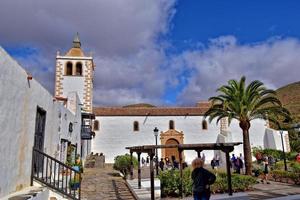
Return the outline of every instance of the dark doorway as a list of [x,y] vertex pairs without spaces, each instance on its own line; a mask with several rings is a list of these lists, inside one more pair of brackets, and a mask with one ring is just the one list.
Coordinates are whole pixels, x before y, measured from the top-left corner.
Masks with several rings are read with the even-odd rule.
[[[36,118],[35,128],[34,147],[36,149],[43,152],[44,150],[44,136],[46,120],[46,111],[39,107],[37,107]],[[35,167],[35,172],[42,172],[43,166],[43,157],[41,156],[37,156],[39,157],[36,157],[38,163],[41,163],[37,166],[39,167]]]

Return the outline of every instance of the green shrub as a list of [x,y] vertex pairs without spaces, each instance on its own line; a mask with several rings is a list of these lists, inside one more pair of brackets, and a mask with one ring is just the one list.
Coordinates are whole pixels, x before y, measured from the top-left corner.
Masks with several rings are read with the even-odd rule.
[[295,161],[296,159],[296,157],[298,153],[296,152],[288,152],[286,155],[287,159],[291,161]]
[[[114,163],[113,168],[116,170],[120,171],[124,176],[124,178],[127,178],[127,176],[130,172],[131,162],[131,158],[129,154],[124,154],[126,155],[120,155],[115,157],[114,159]],[[133,165],[135,168],[138,164],[137,158],[133,157]]]
[[291,161],[290,166],[293,172],[298,173],[300,173],[300,163],[296,162],[292,162]]
[[[179,196],[180,194],[180,171],[178,170],[168,170],[160,172],[159,177],[159,178],[161,182],[162,188],[161,188],[163,196]],[[234,174],[232,174],[232,187],[234,191],[244,191],[249,189],[250,187],[256,183],[256,178],[249,176]],[[222,193],[227,192],[228,188],[227,179],[227,174],[224,172],[218,172],[216,175],[217,178],[215,182],[211,187],[211,191],[214,193]],[[192,194],[192,188],[191,169],[187,168],[183,170],[183,193],[187,196]]]
[[285,182],[289,182],[289,180],[293,181],[296,184],[300,184],[300,173],[291,172],[287,171],[279,170],[273,170],[272,172],[271,170],[271,175],[274,180],[276,181]]
[[273,167],[274,170],[283,170],[284,168],[284,161],[279,161],[275,163]]

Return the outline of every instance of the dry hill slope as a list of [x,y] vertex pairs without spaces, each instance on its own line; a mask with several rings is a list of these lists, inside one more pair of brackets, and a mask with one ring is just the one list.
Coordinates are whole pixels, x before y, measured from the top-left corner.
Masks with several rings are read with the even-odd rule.
[[288,109],[291,113],[294,119],[295,118],[299,123],[300,119],[300,82],[295,82],[282,87],[276,90],[278,98],[280,99],[284,107]]

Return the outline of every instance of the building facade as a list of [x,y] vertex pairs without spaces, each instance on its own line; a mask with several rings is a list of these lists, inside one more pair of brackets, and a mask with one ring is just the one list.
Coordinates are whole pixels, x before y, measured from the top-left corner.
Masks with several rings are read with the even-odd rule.
[[56,58],[56,68],[55,91],[55,97],[67,98],[66,97],[68,93],[76,91],[82,104],[83,110],[88,113],[92,113],[93,103],[93,83],[94,69],[95,67],[92,56],[86,56],[81,48],[81,43],[79,38],[78,32],[73,41],[73,46],[65,55],[61,55],[58,51]]
[[66,100],[62,102],[55,98],[30,75],[0,47],[0,64],[2,71],[0,75],[0,82],[1,86],[0,91],[1,98],[0,109],[0,125],[1,129],[0,136],[0,158],[1,162],[0,167],[0,198],[20,190],[30,186],[30,182],[32,166],[32,156],[33,148],[37,149],[54,158],[62,162],[66,163],[68,159],[74,160],[75,154],[80,153],[81,137],[81,107],[78,95],[74,92],[70,92],[66,94]]
[[[102,152],[106,157],[106,161],[112,163],[115,156],[130,153],[124,148],[129,146],[150,145],[155,144],[155,138],[153,130],[156,126],[159,129],[158,144],[188,144],[205,143],[228,142],[242,142],[242,132],[237,121],[233,121],[229,127],[225,118],[218,125],[214,120],[211,124],[203,116],[205,112],[208,108],[207,103],[201,103],[194,107],[175,107],[171,108],[165,107],[154,107],[150,108],[144,107],[135,108],[110,107],[94,108],[94,113],[96,116],[95,125],[95,137],[92,142],[92,152]],[[266,148],[282,149],[279,131],[271,130],[267,125],[266,121],[262,120],[254,120],[251,125],[250,132],[250,143],[252,147],[259,146]],[[162,158],[174,156],[178,159],[177,151],[173,149],[158,149],[158,157]],[[223,156],[220,151],[203,151],[207,162],[218,154],[222,160]],[[189,163],[197,156],[197,153],[192,151],[185,151],[184,154],[185,161]],[[289,150],[288,134],[284,131],[284,141],[285,149]],[[243,146],[240,145],[235,148],[234,154],[238,155],[243,152]]]

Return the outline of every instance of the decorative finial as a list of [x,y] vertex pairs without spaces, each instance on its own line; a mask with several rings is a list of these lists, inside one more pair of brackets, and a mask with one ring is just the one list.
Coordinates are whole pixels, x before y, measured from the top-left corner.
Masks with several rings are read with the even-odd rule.
[[73,47],[76,48],[80,48],[81,47],[81,43],[79,38],[79,34],[78,31],[74,38],[73,43]]

